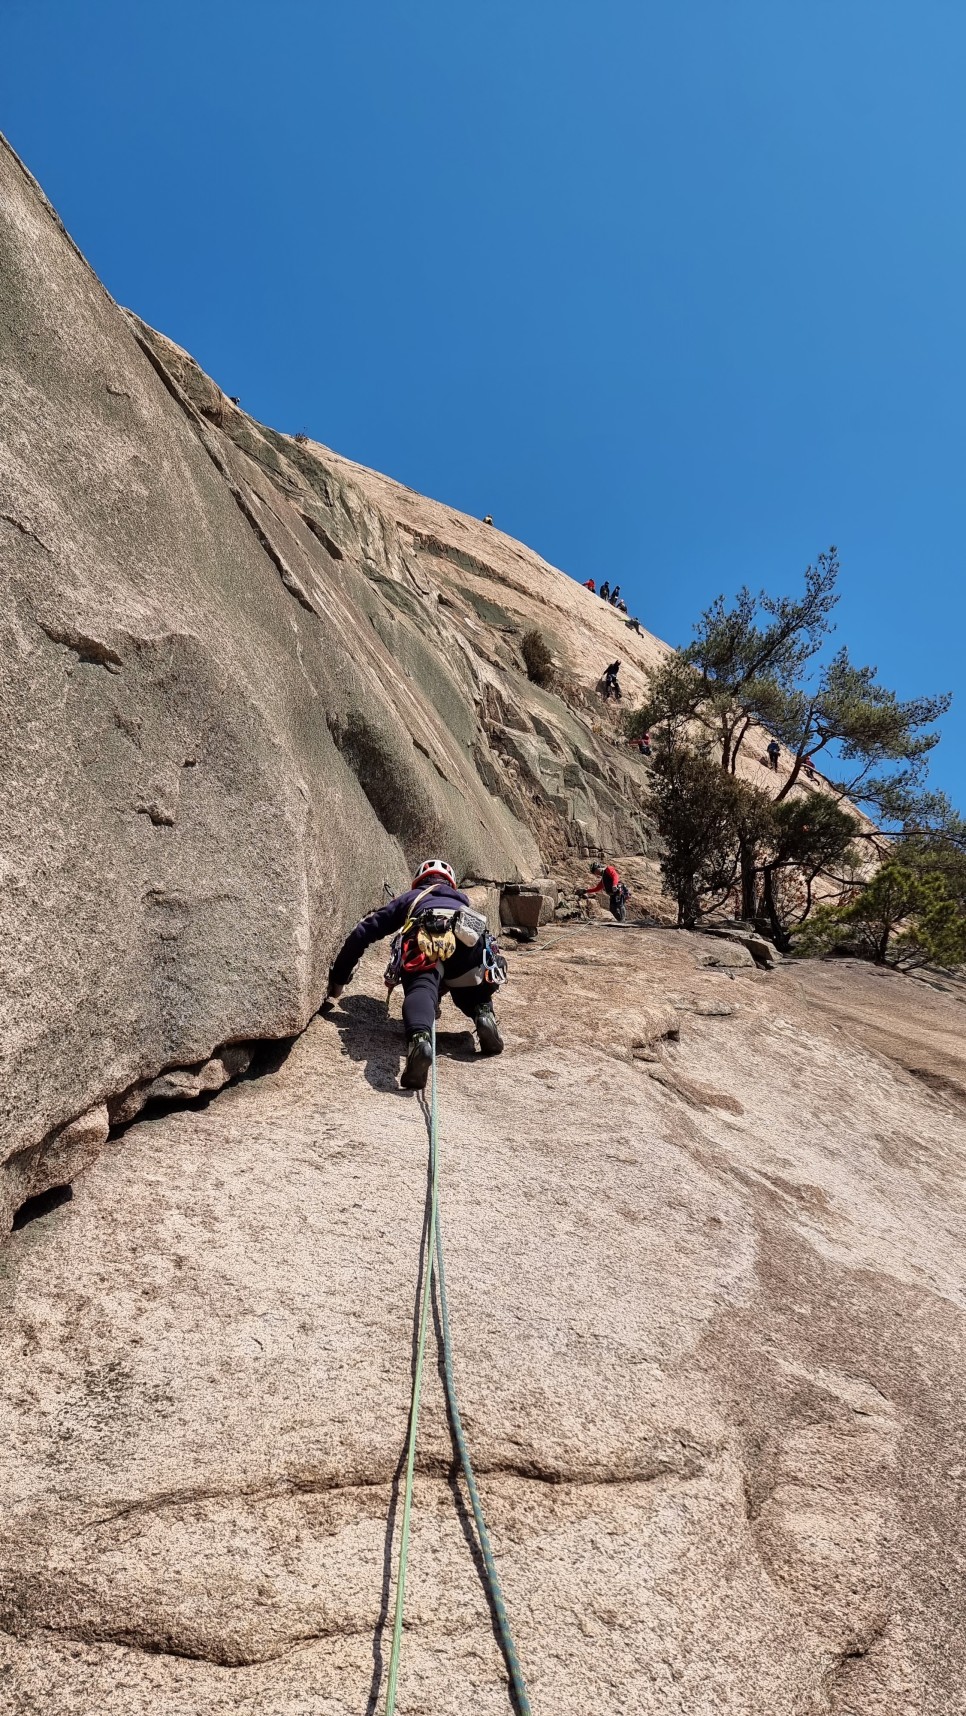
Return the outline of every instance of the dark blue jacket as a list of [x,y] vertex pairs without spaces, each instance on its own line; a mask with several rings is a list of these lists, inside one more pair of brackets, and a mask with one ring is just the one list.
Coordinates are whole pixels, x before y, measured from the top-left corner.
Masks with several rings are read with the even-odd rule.
[[413,905],[428,886],[431,890],[420,904],[417,917],[425,911],[470,905],[468,896],[447,882],[441,881],[412,888],[378,908],[360,921],[346,939],[331,968],[330,983],[341,986],[348,982],[363,953],[371,944],[400,930],[409,916]]

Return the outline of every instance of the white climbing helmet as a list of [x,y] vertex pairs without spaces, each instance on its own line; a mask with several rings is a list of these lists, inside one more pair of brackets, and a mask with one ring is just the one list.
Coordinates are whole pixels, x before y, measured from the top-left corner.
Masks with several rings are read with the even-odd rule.
[[437,877],[448,882],[455,888],[456,884],[456,878],[453,869],[445,860],[438,858],[430,858],[421,863],[414,875],[412,885],[416,887],[432,878]]

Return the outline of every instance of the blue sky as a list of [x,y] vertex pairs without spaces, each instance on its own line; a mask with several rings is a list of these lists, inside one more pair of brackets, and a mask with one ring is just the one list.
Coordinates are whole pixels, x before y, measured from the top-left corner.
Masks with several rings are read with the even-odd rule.
[[720,589],[793,587],[807,561],[834,541],[844,564],[838,636],[903,696],[951,688],[957,695],[931,775],[966,810],[966,711],[964,559],[966,9],[951,0],[814,0],[806,7],[783,0],[494,0],[468,7],[442,1],[170,0],[164,8],[109,0],[5,0],[0,122],[113,294],[181,343],[260,420],[311,435],[434,496],[495,521],[577,577],[617,577],[645,625],[672,642],[685,642],[693,619]]

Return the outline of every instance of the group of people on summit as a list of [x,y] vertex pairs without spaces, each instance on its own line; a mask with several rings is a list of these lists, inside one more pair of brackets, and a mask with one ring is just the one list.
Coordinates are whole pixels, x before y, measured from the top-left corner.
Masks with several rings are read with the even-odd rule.
[[[625,617],[625,625],[639,636],[643,635],[639,620],[635,617],[629,616],[626,603],[621,595],[621,588],[619,584],[611,588],[607,580],[602,584],[598,593],[594,578],[589,578],[582,586],[593,594],[597,594],[610,606]],[[610,691],[604,691],[605,698],[610,695]]]
[[599,592],[597,592],[594,578],[590,578],[585,582],[583,587],[594,593],[599,594],[600,598],[624,614],[628,612],[626,604],[621,595],[621,585],[615,585],[612,590],[608,581],[602,582]]

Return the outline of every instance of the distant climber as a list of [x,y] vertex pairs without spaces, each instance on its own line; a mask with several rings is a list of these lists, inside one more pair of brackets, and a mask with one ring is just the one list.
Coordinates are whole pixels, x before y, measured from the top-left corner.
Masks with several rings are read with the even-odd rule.
[[610,593],[610,589],[609,582],[605,581],[601,585],[599,593],[601,599],[605,601],[609,601]]
[[777,772],[778,768],[780,753],[780,746],[777,740],[773,738],[769,743],[767,747],[767,755],[772,769]]
[[617,606],[620,596],[620,585],[615,585],[608,598],[610,605]]
[[816,771],[810,757],[805,757],[802,763],[802,769],[808,781],[814,782],[816,778]]
[[482,521],[485,525],[493,526],[493,519],[491,515],[485,515]]
[[629,889],[622,881],[616,868],[611,864],[603,866],[599,863],[593,863],[590,867],[593,874],[597,875],[599,879],[595,887],[578,890],[579,895],[586,898],[603,891],[607,896],[612,915],[619,922],[626,921],[626,902],[629,895]]
[[229,402],[236,407],[240,405],[240,396],[229,396]]
[[627,618],[626,623],[627,627],[635,632],[639,636],[643,635],[642,633],[640,624],[637,618]]
[[493,992],[506,979],[506,961],[488,933],[485,919],[473,911],[466,895],[458,889],[454,872],[446,860],[432,858],[419,865],[410,888],[363,918],[349,934],[330,968],[326,1001],[338,1000],[364,952],[373,942],[394,934],[392,957],[385,976],[388,989],[401,982],[404,994],[403,1023],[407,1038],[407,1056],[400,1082],[407,1089],[424,1089],[431,1061],[431,1031],[443,993],[450,993],[458,1009],[474,1021],[482,1054],[498,1055],[504,1047],[493,1008]]
[[646,732],[642,735],[631,738],[628,742],[632,747],[637,749],[640,755],[650,757],[652,753],[650,734]]
[[622,699],[622,693],[618,678],[621,662],[617,660],[609,665],[604,671],[602,686],[602,694],[605,701],[613,696],[618,702]]
[[626,615],[628,611],[626,603],[622,598],[617,601],[615,605],[619,613]]
[[592,593],[596,593],[595,579],[591,578],[584,582],[583,587],[587,589]]

